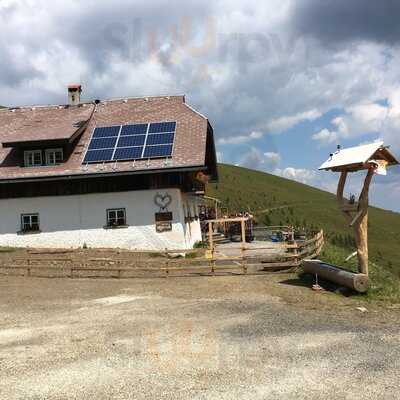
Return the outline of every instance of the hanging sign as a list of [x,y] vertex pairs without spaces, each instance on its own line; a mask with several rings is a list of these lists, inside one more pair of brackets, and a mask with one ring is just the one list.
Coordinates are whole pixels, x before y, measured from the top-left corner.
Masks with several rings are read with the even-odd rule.
[[172,198],[171,195],[167,193],[163,194],[157,193],[154,198],[154,202],[159,208],[159,212],[156,212],[155,214],[156,232],[159,233],[170,231],[172,231],[172,227],[173,213],[167,210],[169,206],[172,202]]
[[164,221],[162,222],[156,222],[156,231],[157,233],[161,233],[169,231],[172,231],[172,222],[170,221]]

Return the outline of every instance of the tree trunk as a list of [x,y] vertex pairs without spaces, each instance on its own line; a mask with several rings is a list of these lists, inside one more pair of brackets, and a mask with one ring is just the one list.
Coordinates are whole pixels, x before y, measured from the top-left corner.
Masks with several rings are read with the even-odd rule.
[[357,250],[358,262],[358,268],[359,272],[368,276],[368,266],[369,262],[368,245],[368,219],[369,197],[369,190],[374,174],[375,168],[370,167],[366,176],[361,194],[359,198],[358,213],[354,219],[353,218],[350,211],[346,211],[344,208],[346,201],[344,198],[344,188],[346,184],[348,173],[347,171],[342,171],[338,185],[337,196],[340,207],[346,219],[349,221],[350,225],[354,227]]
[[329,264],[324,263],[318,260],[305,260],[303,263],[303,269],[305,273],[316,274],[320,278],[324,280],[330,281],[349,288],[354,290],[360,293],[364,293],[368,290],[369,284],[369,280],[367,276],[363,274],[357,274]]
[[359,224],[356,225],[355,230],[355,236],[357,248],[358,264],[358,268],[359,272],[368,276],[369,269],[368,266],[369,262],[368,245],[368,211],[363,217]]

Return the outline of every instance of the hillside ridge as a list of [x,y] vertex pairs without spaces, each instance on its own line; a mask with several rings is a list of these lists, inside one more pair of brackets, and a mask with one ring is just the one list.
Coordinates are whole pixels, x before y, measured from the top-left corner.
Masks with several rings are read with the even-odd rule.
[[[323,228],[328,242],[343,249],[347,255],[354,251],[354,245],[353,230],[347,226],[345,220],[338,209],[335,195],[314,187],[267,173],[246,168],[224,164],[219,164],[219,182],[208,186],[207,195],[219,198],[230,211],[241,211],[248,210],[254,213],[258,223],[269,225],[284,225],[289,224],[300,227]],[[393,211],[370,206],[369,240],[371,261],[375,263],[400,277],[400,264],[397,249],[400,238],[400,214]]]

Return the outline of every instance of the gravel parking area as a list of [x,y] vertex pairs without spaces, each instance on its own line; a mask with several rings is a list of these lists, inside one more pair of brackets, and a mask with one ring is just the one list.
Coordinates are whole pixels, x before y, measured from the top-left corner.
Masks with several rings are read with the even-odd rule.
[[[330,293],[318,294],[299,285],[294,275],[238,276],[119,280],[78,280],[0,277],[0,399],[276,399],[398,399],[400,391],[399,375],[400,359],[400,310],[344,298]],[[368,313],[357,310],[360,306],[368,308]]]

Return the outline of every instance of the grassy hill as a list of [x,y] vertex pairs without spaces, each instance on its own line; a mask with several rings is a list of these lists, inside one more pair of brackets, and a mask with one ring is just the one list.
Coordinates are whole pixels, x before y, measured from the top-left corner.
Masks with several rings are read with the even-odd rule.
[[[230,210],[235,211],[250,210],[255,213],[260,224],[276,225],[292,224],[296,226],[302,226],[324,228],[327,240],[327,245],[322,256],[327,261],[333,262],[344,265],[345,258],[354,251],[353,232],[351,228],[347,227],[345,219],[338,210],[336,199],[334,195],[303,184],[265,173],[228,165],[219,164],[220,182],[216,185],[210,185],[208,189],[208,195],[221,199]],[[400,239],[400,214],[371,207],[370,212],[370,238],[371,278],[373,282],[375,297],[400,299],[400,261],[398,254]],[[357,260],[352,260],[349,266],[354,268]],[[270,212],[261,212],[266,209],[272,209]],[[286,206],[283,208],[272,208]]]

